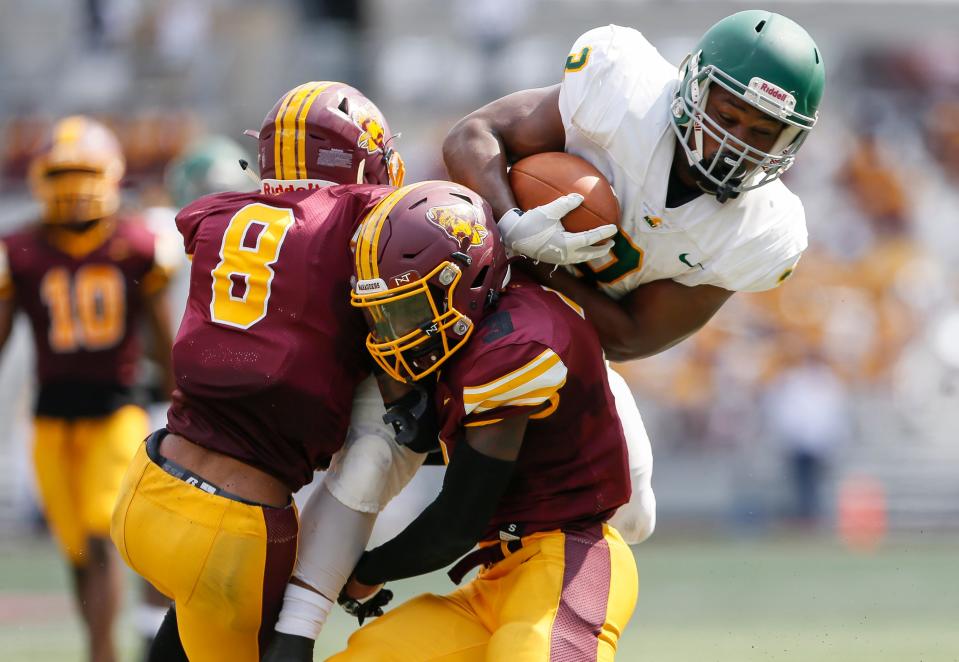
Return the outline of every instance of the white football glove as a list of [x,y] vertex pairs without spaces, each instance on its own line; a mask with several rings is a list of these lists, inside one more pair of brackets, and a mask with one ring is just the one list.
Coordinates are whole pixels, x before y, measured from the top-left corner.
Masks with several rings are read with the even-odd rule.
[[613,247],[613,241],[609,239],[617,233],[617,226],[612,224],[605,225],[582,232],[575,233],[566,231],[560,221],[563,217],[582,203],[584,197],[576,192],[558,198],[546,204],[521,213],[517,208],[506,212],[497,223],[505,244],[511,255],[522,254],[535,260],[557,265],[575,264],[606,256]]

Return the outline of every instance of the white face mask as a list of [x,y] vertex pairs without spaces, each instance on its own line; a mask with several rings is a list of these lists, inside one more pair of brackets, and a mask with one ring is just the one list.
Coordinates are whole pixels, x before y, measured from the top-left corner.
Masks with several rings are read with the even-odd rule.
[[[816,118],[799,117],[800,121],[794,119],[795,98],[773,84],[754,78],[749,87],[741,90],[742,85],[711,65],[699,70],[699,53],[689,55],[680,67],[684,82],[672,104],[673,130],[683,148],[690,166],[694,167],[707,185],[706,190],[716,195],[720,202],[778,179],[794,162],[797,153]],[[717,84],[746,102],[786,125],[770,152],[757,150],[734,136],[705,113],[711,84]],[[703,155],[704,132],[720,145],[713,157],[707,160]]]

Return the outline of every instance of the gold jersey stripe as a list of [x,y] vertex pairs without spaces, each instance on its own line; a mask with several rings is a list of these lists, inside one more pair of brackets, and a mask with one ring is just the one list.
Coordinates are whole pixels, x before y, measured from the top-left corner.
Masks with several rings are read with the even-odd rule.
[[566,367],[553,350],[547,349],[527,364],[491,382],[477,386],[468,386],[463,389],[463,403],[469,411],[485,401],[520,397],[531,390],[552,387],[556,390],[566,379]]
[[578,314],[581,318],[585,319],[584,309],[571,299],[562,293],[549,287],[541,285],[543,290],[556,294],[561,300]]
[[500,418],[493,418],[495,419],[484,420],[472,422],[465,422],[463,427],[480,427],[494,424],[499,423],[504,420]]
[[473,408],[470,413],[480,414],[493,410],[506,407],[515,407],[526,406],[531,407],[538,406],[551,399],[566,383],[565,375],[561,380],[544,387],[538,388],[525,393],[511,392],[499,398],[484,400]]
[[535,358],[519,368],[510,372],[505,375],[490,382],[473,387],[464,387],[464,399],[467,403],[472,402],[479,402],[490,397],[506,392],[533,380],[560,362],[560,358],[550,349],[546,349]]
[[554,393],[549,399],[549,405],[541,411],[530,415],[530,419],[538,420],[547,418],[548,417],[555,412],[559,405],[560,397],[558,393]]
[[11,298],[14,292],[14,288],[5,246],[1,241],[0,243],[0,300],[5,300]]

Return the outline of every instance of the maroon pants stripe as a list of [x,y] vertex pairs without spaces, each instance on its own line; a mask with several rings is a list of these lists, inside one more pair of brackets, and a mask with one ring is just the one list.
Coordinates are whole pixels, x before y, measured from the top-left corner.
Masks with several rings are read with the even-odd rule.
[[261,623],[258,638],[260,654],[264,653],[273,635],[275,625],[281,608],[285,588],[293,571],[296,558],[298,529],[298,523],[295,509],[292,505],[286,508],[262,507],[267,535],[267,547],[263,578],[261,618]]
[[565,533],[565,556],[563,584],[559,606],[551,633],[549,662],[591,662],[598,658],[598,636],[606,619],[611,573],[611,561],[608,545],[603,536],[602,524],[584,531]]

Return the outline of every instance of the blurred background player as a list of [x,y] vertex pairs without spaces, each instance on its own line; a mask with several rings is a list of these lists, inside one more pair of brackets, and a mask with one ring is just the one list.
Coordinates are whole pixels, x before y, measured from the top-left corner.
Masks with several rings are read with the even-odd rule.
[[238,191],[249,191],[255,188],[240,166],[240,161],[250,161],[247,152],[235,141],[223,135],[211,134],[197,140],[167,166],[164,176],[165,187],[171,197],[173,207],[179,210],[201,197],[219,192]]
[[476,579],[448,596],[422,595],[358,631],[336,660],[488,660],[492,661],[611,660],[636,603],[638,584],[634,559],[622,537],[605,521],[630,495],[625,443],[598,338],[577,304],[521,274],[510,282],[508,262],[489,206],[470,189],[444,182],[427,182],[403,188],[384,200],[361,226],[357,239],[354,305],[363,307],[370,325],[369,350],[382,369],[396,380],[428,380],[442,366],[436,395],[441,427],[440,440],[448,465],[441,493],[400,535],[363,555],[346,590],[350,597],[366,597],[387,582],[442,569],[479,543],[481,548],[463,558],[449,573],[457,584],[470,569],[484,565]]
[[170,325],[164,290],[170,274],[169,261],[156,237],[134,219],[120,215],[120,182],[124,172],[124,158],[115,137],[106,127],[84,116],[71,116],[56,123],[48,143],[30,166],[32,191],[43,206],[43,223],[0,240],[0,349],[7,340],[16,310],[23,310],[30,319],[37,355],[38,392],[35,409],[34,461],[39,495],[51,530],[71,566],[78,605],[88,635],[90,659],[96,662],[114,661],[113,628],[121,598],[121,567],[109,538],[110,518],[126,466],[149,428],[137,386],[141,323],[147,320],[167,390],[170,386]]
[[[959,422],[955,318],[959,296],[959,223],[950,222],[959,209],[956,103],[959,93],[959,41],[955,37],[957,1],[865,0],[822,7],[806,0],[786,0],[772,8],[805,26],[823,52],[829,79],[818,122],[783,181],[804,202],[810,245],[786,287],[730,299],[704,328],[679,345],[645,360],[614,364],[641,403],[643,421],[656,446],[658,528],[653,539],[633,549],[644,565],[643,610],[620,639],[620,658],[763,660],[788,645],[799,657],[884,660],[950,657],[959,605],[938,588],[955,553],[959,528],[959,455],[953,432]],[[439,145],[456,120],[509,92],[557,84],[571,46],[587,29],[611,23],[637,27],[667,60],[677,66],[710,24],[746,7],[727,0],[698,4],[693,14],[672,3],[631,3],[614,0],[573,3],[528,0],[524,17],[492,12],[502,0],[337,3],[356,11],[356,24],[327,18],[328,2],[101,2],[103,37],[94,48],[86,38],[88,2],[50,1],[4,4],[0,35],[0,237],[38,215],[25,178],[28,162],[56,119],[81,109],[97,115],[119,136],[128,165],[122,195],[131,208],[147,177],[156,186],[167,162],[203,127],[235,137],[255,158],[255,148],[240,137],[286,89],[317,76],[348,82],[372,97],[398,131],[411,182],[446,178]],[[48,662],[83,658],[86,646],[67,571],[55,542],[34,534],[36,505],[31,453],[34,350],[27,316],[18,315],[0,365],[0,646],[5,662]],[[779,516],[792,493],[765,393],[808,350],[823,358],[848,399],[848,439],[835,447],[822,495],[822,528],[814,532],[785,528]],[[837,543],[835,525],[847,481],[866,475],[885,491],[888,532],[873,557],[858,560]],[[341,650],[357,622],[334,610],[316,646],[318,660]],[[446,577],[436,574],[391,586],[402,599],[426,591],[445,593]],[[422,504],[430,503],[442,478],[440,469],[419,470],[404,502],[422,487]],[[402,528],[381,515],[373,538],[385,541]],[[744,644],[740,628],[728,628],[730,612],[753,625]],[[121,624],[116,645],[132,653],[136,642]],[[497,30],[497,53],[478,41]],[[907,580],[884,592],[891,571]],[[784,334],[795,340],[798,351],[784,353]],[[482,10],[497,18],[491,26],[476,20]],[[348,29],[354,35],[347,50],[340,35]]]
[[[357,90],[335,82],[312,82],[298,86],[279,98],[258,132],[261,191],[219,193],[193,202],[176,216],[192,264],[189,300],[172,353],[177,383],[165,426],[142,445],[127,473],[115,513],[112,535],[127,563],[175,601],[153,645],[152,660],[258,660],[268,643],[297,554],[298,519],[290,495],[312,480],[314,469],[326,466],[346,441],[355,393],[369,372],[369,359],[363,346],[365,324],[345,298],[352,274],[350,241],[362,217],[403,178],[402,160],[390,145],[392,134],[378,109]],[[359,524],[349,531],[332,521],[334,547],[356,534],[358,549],[344,557],[340,584],[325,592],[335,598],[368,538],[375,512],[349,510],[348,504],[337,509],[354,513]],[[413,453],[399,460],[411,474],[423,459]],[[382,420],[381,400],[373,420],[385,436],[392,437]],[[387,469],[393,458],[382,437],[375,438],[384,449]],[[379,492],[384,479],[366,474]],[[314,558],[309,548],[300,550],[300,558]],[[319,494],[335,494],[328,484]],[[303,524],[311,522],[307,503]]]
[[[824,66],[816,44],[802,27],[780,14],[756,10],[727,16],[709,29],[676,71],[638,31],[613,25],[588,31],[575,42],[559,85],[519,92],[488,104],[462,120],[444,141],[444,157],[452,178],[476,190],[490,202],[508,249],[550,264],[578,265],[567,273],[538,269],[541,279],[580,303],[598,332],[608,358],[621,361],[649,356],[671,347],[701,328],[735,292],[773,289],[791,275],[807,242],[803,204],[778,178],[790,167],[817,118],[825,81]],[[508,163],[533,153],[566,150],[596,165],[616,191],[622,210],[619,227],[607,226],[582,234],[564,233],[560,218],[580,204],[580,196],[568,196],[524,213],[518,210],[506,177]],[[643,423],[622,378],[611,372],[610,381],[618,398],[629,445],[633,499],[612,521],[630,542],[639,542],[651,533],[655,520],[655,500],[651,486],[652,456]]]

